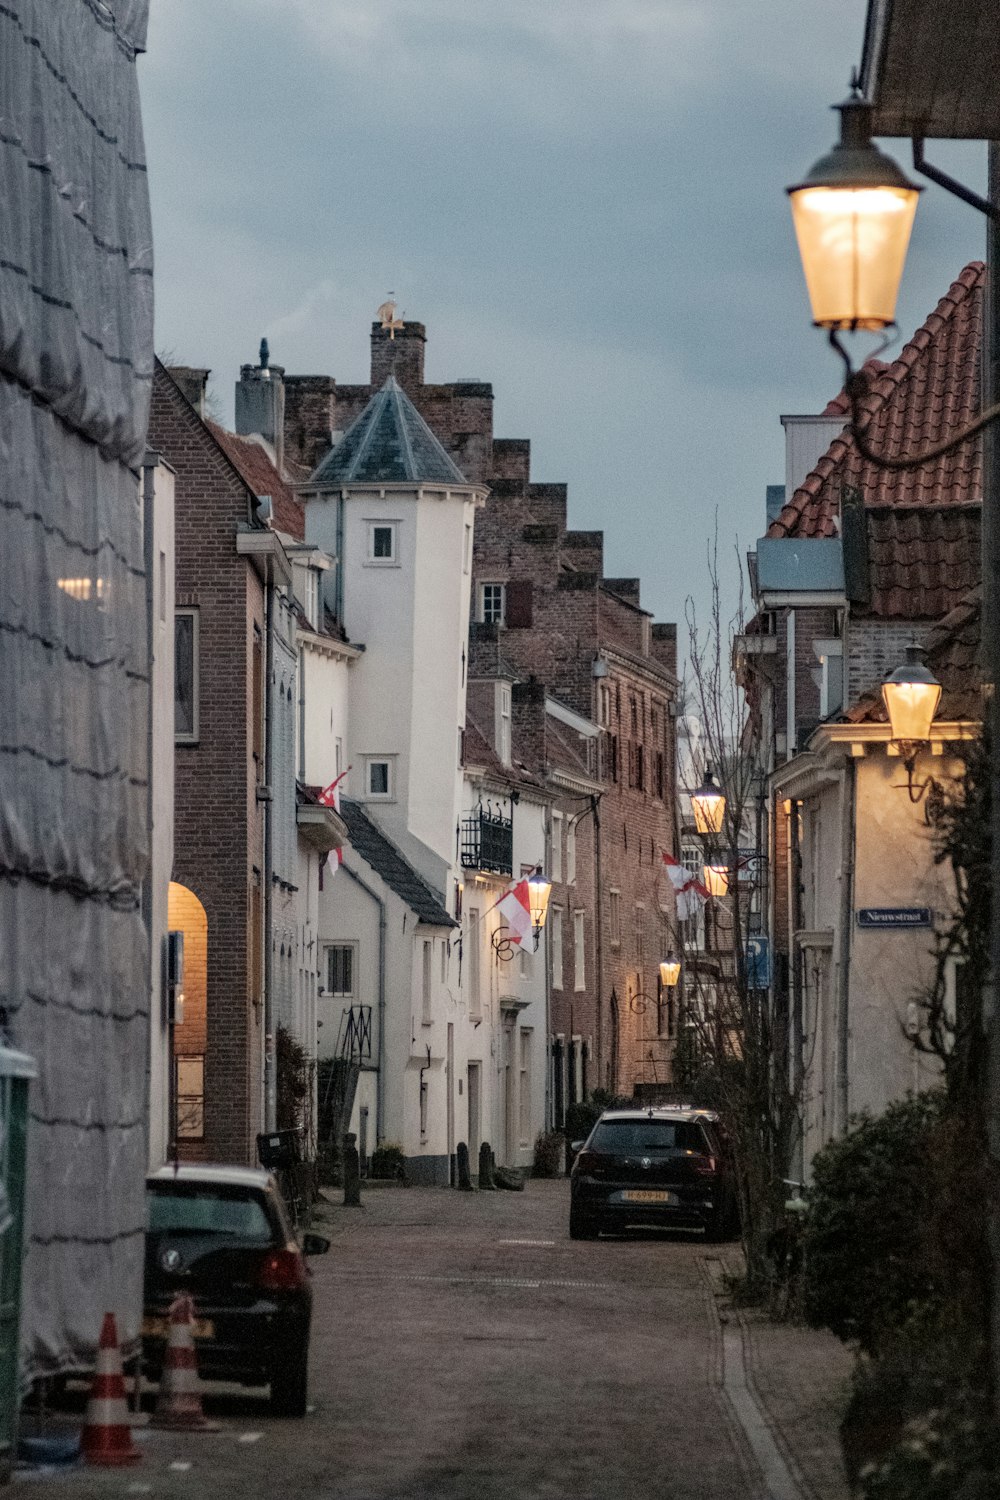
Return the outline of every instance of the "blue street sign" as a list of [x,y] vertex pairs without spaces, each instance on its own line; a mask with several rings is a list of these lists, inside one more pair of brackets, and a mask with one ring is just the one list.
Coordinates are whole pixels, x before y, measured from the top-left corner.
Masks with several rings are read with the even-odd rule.
[[931,910],[925,907],[913,908],[894,907],[892,908],[863,908],[856,911],[857,923],[860,928],[876,929],[928,928],[933,924]]
[[748,988],[760,990],[769,989],[771,981],[770,942],[767,936],[755,936],[747,939],[746,950],[746,979]]

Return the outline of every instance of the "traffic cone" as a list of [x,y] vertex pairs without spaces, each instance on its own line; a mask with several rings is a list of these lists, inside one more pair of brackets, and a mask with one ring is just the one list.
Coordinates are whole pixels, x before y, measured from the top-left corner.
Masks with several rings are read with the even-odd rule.
[[101,1466],[121,1466],[141,1461],[142,1454],[133,1446],[128,1416],[124,1378],[115,1317],[113,1313],[109,1312],[104,1315],[98,1350],[97,1364],[90,1391],[81,1442],[84,1458],[89,1464]]
[[169,1332],[153,1426],[178,1430],[218,1431],[218,1425],[207,1420],[203,1412],[197,1372],[197,1361],[193,1333],[195,1317],[194,1302],[189,1294],[181,1293],[172,1302],[169,1313]]

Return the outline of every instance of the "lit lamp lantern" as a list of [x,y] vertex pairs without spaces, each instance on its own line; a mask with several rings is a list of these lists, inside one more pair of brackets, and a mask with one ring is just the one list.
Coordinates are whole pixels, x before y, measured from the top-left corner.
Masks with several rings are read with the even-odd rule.
[[703,871],[704,877],[704,883],[710,895],[718,897],[722,897],[728,894],[730,876],[728,864],[706,864]]
[[671,950],[659,966],[661,984],[664,988],[671,989],[678,985],[681,967],[680,961]]
[[905,663],[894,671],[882,684],[882,693],[891,728],[892,739],[906,746],[927,742],[931,736],[931,726],[941,698],[942,686],[923,661],[924,651],[919,645],[913,644],[907,647]]
[[724,793],[715,781],[711,767],[706,765],[704,783],[691,794],[691,800],[696,832],[700,834],[719,834],[722,830],[726,805],[726,799]]
[[894,324],[896,303],[920,188],[908,179],[894,160],[876,148],[871,139],[871,107],[857,94],[836,107],[841,115],[841,140],[813,166],[804,181],[787,189],[815,325],[833,330],[879,330]]
[[528,880],[529,894],[529,906],[534,938],[534,946],[537,951],[541,931],[544,928],[551,891],[551,883],[545,876],[539,864]]

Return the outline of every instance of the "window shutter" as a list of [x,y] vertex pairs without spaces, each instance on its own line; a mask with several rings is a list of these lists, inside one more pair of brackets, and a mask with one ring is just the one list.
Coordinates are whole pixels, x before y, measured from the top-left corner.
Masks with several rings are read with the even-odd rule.
[[531,580],[515,580],[507,582],[506,593],[506,616],[505,621],[507,628],[528,628],[532,626],[533,618],[533,585]]

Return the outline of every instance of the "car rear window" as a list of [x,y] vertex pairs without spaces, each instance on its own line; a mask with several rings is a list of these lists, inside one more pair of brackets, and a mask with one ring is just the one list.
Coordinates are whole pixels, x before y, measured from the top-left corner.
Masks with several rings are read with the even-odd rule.
[[681,1151],[708,1152],[710,1148],[703,1127],[692,1122],[659,1120],[623,1120],[604,1120],[598,1123],[588,1144],[588,1149],[618,1155],[646,1154],[651,1155]]
[[150,1186],[148,1198],[150,1232],[213,1233],[231,1236],[253,1243],[268,1244],[276,1238],[263,1203],[257,1194],[239,1189],[178,1183],[167,1186]]

